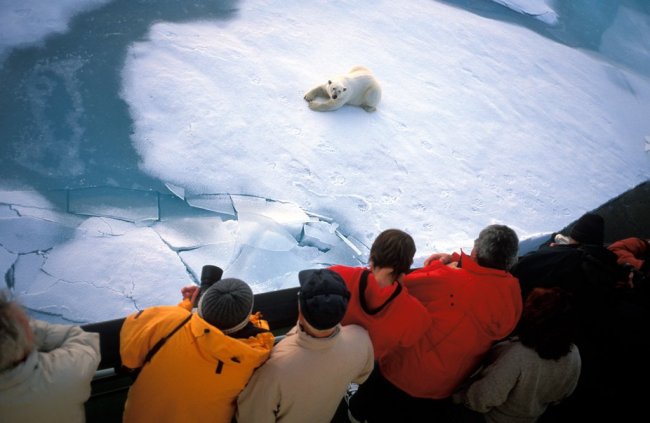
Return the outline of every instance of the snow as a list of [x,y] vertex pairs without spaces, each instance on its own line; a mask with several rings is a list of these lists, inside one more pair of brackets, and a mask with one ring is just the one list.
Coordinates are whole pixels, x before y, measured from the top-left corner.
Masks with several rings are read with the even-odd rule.
[[[144,19],[143,35],[125,39],[112,64],[118,83],[112,93],[87,70],[102,55],[100,42],[87,57],[77,51],[65,56],[42,40],[57,40],[78,12],[94,23],[107,18],[100,6],[128,9],[122,2],[88,1],[46,2],[33,0],[24,4],[24,15],[39,12],[49,24],[15,26],[22,9],[0,1],[0,24],[2,72],[12,72],[22,52],[44,55],[28,69],[23,83],[11,88],[16,95],[0,104],[3,110],[26,102],[25,115],[35,122],[29,131],[17,131],[7,118],[0,121],[6,130],[12,169],[25,169],[19,174],[0,173],[0,268],[10,289],[34,316],[53,321],[90,322],[120,317],[147,306],[177,303],[182,286],[198,282],[202,265],[214,264],[224,268],[224,276],[244,279],[259,293],[297,285],[298,270],[335,264],[363,265],[374,236],[392,226],[412,233],[418,247],[416,265],[431,253],[468,250],[481,228],[492,223],[508,224],[525,240],[556,230],[622,192],[650,178],[650,86],[649,15],[622,5],[614,10],[593,51],[575,47],[529,28],[536,25],[555,31],[566,18],[551,0],[495,0],[490,17],[461,2],[411,1],[408,6],[386,1],[289,2],[276,0],[235,2],[236,13],[187,19]],[[369,67],[381,83],[383,98],[374,114],[350,105],[329,113],[312,112],[302,97],[307,90],[359,64]],[[110,115],[118,104],[128,112],[131,123],[112,118],[104,132],[94,129],[91,115]],[[115,147],[119,140],[105,137],[113,125],[128,133],[127,146]],[[60,112],[55,101],[64,92],[67,102]],[[109,105],[98,109],[88,91]],[[45,188],[40,178],[56,182]]]
[[556,13],[549,4],[552,0],[492,0],[519,13],[529,15],[541,21],[550,25],[554,25],[558,23],[558,17]]

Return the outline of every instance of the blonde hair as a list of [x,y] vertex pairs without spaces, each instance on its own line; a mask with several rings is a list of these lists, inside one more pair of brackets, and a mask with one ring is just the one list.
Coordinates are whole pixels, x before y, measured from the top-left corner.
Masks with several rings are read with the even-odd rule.
[[31,350],[32,343],[25,329],[17,317],[17,314],[23,311],[16,302],[8,300],[4,292],[0,292],[0,371],[6,370],[14,366],[14,364],[24,358],[25,354]]

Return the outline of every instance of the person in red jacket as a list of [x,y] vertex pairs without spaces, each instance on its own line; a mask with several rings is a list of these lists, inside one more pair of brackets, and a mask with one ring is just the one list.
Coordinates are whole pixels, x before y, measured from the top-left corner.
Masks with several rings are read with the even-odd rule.
[[354,419],[372,422],[393,421],[417,421],[424,414],[432,420],[446,412],[452,394],[464,380],[476,370],[485,354],[495,342],[505,338],[514,330],[522,311],[522,301],[518,280],[507,271],[517,261],[518,237],[513,230],[503,225],[490,225],[480,232],[470,255],[463,253],[433,255],[426,262],[425,267],[414,271],[405,276],[404,283],[410,294],[422,302],[428,310],[430,323],[427,333],[414,346],[395,348],[379,360],[379,372],[362,386],[350,400],[350,412]]
[[617,258],[617,263],[622,266],[628,266],[630,269],[630,282],[633,286],[635,282],[643,278],[647,278],[650,274],[650,241],[646,239],[635,237],[630,237],[615,242],[607,246],[609,250],[616,254]]
[[397,346],[408,348],[416,343],[426,332],[430,323],[428,312],[421,302],[411,296],[401,282],[413,262],[416,249],[413,239],[409,234],[397,229],[388,229],[379,234],[371,246],[368,267],[352,267],[337,265],[329,268],[341,275],[352,295],[345,315],[342,321],[343,325],[356,324],[365,328],[368,332],[372,341],[376,360]]
[[[409,295],[402,282],[405,275],[410,270],[416,250],[413,238],[405,232],[397,229],[388,229],[379,234],[371,246],[368,267],[333,266],[329,268],[341,275],[351,295],[350,301],[345,315],[342,321],[343,325],[356,324],[365,328],[368,332],[373,345],[375,360],[378,360],[393,349],[399,346],[406,348],[411,347],[423,337],[431,323],[427,310],[421,302]],[[380,372],[376,364],[368,380],[375,380]],[[366,391],[361,387],[361,393]],[[373,399],[368,397],[369,402]]]

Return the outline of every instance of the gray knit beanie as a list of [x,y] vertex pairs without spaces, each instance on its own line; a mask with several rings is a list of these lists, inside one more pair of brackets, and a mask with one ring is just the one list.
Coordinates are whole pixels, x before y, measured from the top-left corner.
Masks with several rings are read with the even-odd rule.
[[208,323],[219,329],[225,334],[230,334],[236,332],[246,326],[249,320],[249,316],[252,311],[254,298],[251,288],[243,281],[233,278],[226,278],[215,283],[201,296],[198,306],[198,315]]

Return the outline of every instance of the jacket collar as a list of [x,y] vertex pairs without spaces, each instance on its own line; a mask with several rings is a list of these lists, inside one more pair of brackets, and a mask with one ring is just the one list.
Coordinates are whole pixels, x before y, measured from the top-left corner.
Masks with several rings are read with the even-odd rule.
[[374,279],[374,277],[368,268],[363,270],[358,286],[358,291],[359,301],[362,309],[366,314],[371,315],[375,315],[381,311],[392,301],[399,295],[402,289],[402,285],[398,280],[392,294],[385,300],[385,302],[376,308],[372,309],[369,307],[366,301],[365,291],[366,291],[368,284],[368,278],[371,277]]
[[258,347],[263,343],[255,338],[241,339],[236,339],[226,335],[217,328],[211,325],[201,318],[198,314],[194,313],[188,324],[192,335],[204,354],[209,356],[216,360],[226,361],[236,356],[242,363],[247,358],[258,361],[264,358],[268,355],[268,349]]
[[5,390],[14,387],[23,383],[31,377],[38,365],[39,352],[35,349],[27,356],[25,360],[14,367],[6,370],[0,373],[0,390]]
[[484,275],[489,275],[495,277],[509,277],[510,275],[507,271],[480,266],[471,256],[466,254],[461,250],[461,257],[460,261],[461,265],[460,267],[465,270],[472,273]]
[[286,336],[297,336],[297,344],[300,346],[310,350],[322,350],[330,348],[333,345],[338,342],[341,328],[340,323],[337,327],[335,332],[327,338],[317,338],[310,335],[305,331],[300,324],[296,324],[296,326]]

